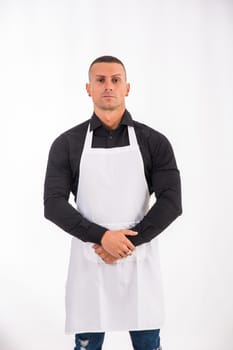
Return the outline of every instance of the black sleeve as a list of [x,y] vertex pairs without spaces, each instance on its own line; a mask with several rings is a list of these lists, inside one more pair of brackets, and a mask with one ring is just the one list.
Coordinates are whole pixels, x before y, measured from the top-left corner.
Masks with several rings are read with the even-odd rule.
[[46,174],[44,186],[44,213],[45,217],[57,225],[62,229],[72,235],[86,242],[91,242],[100,244],[101,238],[107,229],[99,225],[92,223],[84,218],[68,201],[72,189],[73,177],[69,159],[69,148],[68,141],[65,135],[61,134],[52,144],[49,154]]
[[151,176],[152,189],[156,198],[156,202],[142,220],[135,226],[131,229],[138,232],[138,236],[128,236],[128,239],[136,246],[150,241],[157,236],[182,213],[181,194],[181,186],[179,170],[177,168],[174,152],[170,143],[165,136],[160,135],[160,141],[158,145],[152,149],[152,165]]

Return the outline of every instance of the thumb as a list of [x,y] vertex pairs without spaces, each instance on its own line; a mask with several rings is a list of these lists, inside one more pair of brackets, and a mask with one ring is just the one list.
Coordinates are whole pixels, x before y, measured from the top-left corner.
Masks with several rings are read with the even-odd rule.
[[125,234],[129,236],[133,236],[138,235],[138,232],[130,230],[127,230]]

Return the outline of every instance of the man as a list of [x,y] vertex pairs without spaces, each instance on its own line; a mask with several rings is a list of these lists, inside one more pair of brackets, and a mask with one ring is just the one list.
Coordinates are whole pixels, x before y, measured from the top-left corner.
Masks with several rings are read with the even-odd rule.
[[[90,119],[60,135],[54,142],[50,150],[46,174],[44,199],[45,216],[73,236],[68,276],[66,288],[66,332],[75,334],[76,349],[97,350],[102,349],[105,331],[129,331],[134,350],[150,350],[160,349],[160,330],[163,320],[163,303],[158,251],[158,236],[181,212],[181,199],[180,178],[172,148],[168,140],[160,133],[141,123],[134,121],[125,107],[125,97],[129,94],[130,86],[126,79],[126,71],[122,62],[114,56],[102,56],[93,61],[89,70],[89,81],[86,85],[86,89],[93,102],[94,112]],[[77,210],[68,202],[70,192],[74,193]],[[156,198],[155,204],[149,209],[149,198],[153,192]]]

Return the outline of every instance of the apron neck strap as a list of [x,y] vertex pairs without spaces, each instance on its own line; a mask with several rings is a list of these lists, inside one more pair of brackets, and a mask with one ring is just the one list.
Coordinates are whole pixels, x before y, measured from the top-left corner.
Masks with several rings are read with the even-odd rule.
[[[129,146],[125,146],[128,147],[133,148],[137,147],[137,140],[134,128],[133,126],[127,126],[128,130],[129,142]],[[90,130],[90,122],[88,125],[87,132],[84,145],[84,149],[90,149],[92,148],[93,130]]]

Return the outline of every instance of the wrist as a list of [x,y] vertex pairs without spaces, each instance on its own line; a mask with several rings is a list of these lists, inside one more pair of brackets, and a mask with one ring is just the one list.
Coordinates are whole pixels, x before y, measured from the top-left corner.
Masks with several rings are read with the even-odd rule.
[[100,244],[103,245],[105,239],[109,232],[109,230],[107,230],[107,232],[106,230],[102,236],[101,241],[100,239]]

